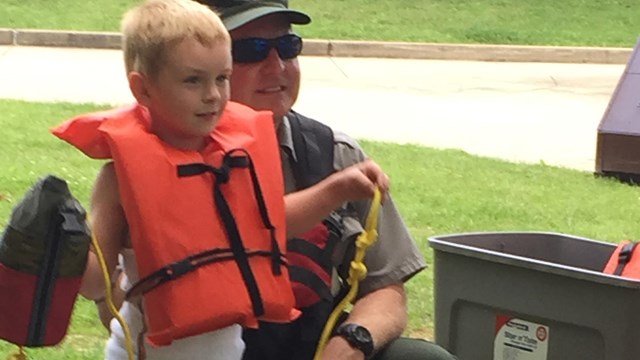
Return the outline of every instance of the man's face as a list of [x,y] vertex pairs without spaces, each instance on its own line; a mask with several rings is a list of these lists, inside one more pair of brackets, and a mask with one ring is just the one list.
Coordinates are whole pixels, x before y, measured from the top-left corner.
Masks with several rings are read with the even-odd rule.
[[[281,60],[276,50],[272,48],[264,61],[253,63],[240,63],[234,62],[231,83],[231,100],[239,102],[258,110],[269,110],[273,112],[275,118],[277,122],[291,109],[297,98],[300,84],[300,70],[297,58]],[[286,17],[281,14],[272,14],[258,19],[244,25],[230,32],[233,40],[237,40],[249,38],[258,38],[273,39],[290,33],[290,25]]]

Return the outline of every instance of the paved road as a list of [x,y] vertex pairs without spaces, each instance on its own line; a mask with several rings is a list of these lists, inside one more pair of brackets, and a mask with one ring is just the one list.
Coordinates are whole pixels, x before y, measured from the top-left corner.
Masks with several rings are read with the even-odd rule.
[[[593,172],[594,166],[597,127],[617,83],[624,70],[625,65],[522,63],[354,58],[300,57],[303,74],[302,91],[295,109],[356,137],[404,143],[414,143],[437,148],[458,148],[473,154],[493,157],[519,162],[536,163],[541,162]],[[0,46],[0,98],[21,99],[33,101],[60,101],[120,104],[132,101],[126,83],[120,50],[60,48],[13,46]]]

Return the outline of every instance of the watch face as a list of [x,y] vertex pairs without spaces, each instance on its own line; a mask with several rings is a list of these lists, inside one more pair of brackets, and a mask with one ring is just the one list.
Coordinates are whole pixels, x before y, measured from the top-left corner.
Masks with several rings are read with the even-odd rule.
[[373,342],[371,335],[368,330],[364,327],[356,324],[344,324],[338,328],[338,333],[342,335],[351,345],[361,350],[366,356],[370,355],[373,351],[374,347]]
[[367,342],[371,340],[371,337],[369,333],[364,327],[358,326],[354,329],[353,335],[357,342]]

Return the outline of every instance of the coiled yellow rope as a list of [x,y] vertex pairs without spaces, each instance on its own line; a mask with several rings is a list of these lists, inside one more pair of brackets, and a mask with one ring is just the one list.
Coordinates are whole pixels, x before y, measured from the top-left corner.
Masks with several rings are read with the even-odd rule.
[[358,237],[355,243],[356,247],[354,258],[351,262],[347,282],[351,286],[347,294],[331,313],[323,330],[314,358],[314,360],[320,360],[322,356],[324,349],[338,318],[342,311],[346,309],[349,304],[352,304],[357,294],[359,282],[366,277],[367,273],[366,267],[363,261],[365,256],[366,249],[376,241],[378,235],[377,230],[377,224],[381,198],[380,190],[376,188],[369,212],[366,220],[365,229]]

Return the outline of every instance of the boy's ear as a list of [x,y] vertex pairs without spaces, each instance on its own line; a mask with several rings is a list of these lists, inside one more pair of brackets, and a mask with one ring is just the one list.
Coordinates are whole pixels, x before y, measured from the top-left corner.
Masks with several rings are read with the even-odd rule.
[[132,93],[132,94],[139,104],[146,106],[148,106],[150,102],[149,85],[148,80],[144,74],[134,71],[133,71],[128,74],[128,79],[129,87]]

